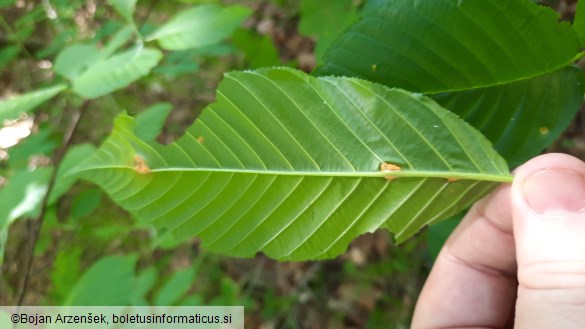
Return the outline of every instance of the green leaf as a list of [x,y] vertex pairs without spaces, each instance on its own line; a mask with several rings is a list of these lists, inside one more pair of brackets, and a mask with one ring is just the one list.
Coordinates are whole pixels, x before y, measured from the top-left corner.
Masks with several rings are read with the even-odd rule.
[[70,214],[71,218],[76,222],[80,219],[90,214],[100,206],[102,199],[102,193],[98,190],[92,189],[83,191],[76,195],[72,203]]
[[15,45],[11,46],[7,46],[0,50],[0,68],[4,67],[15,59],[17,58],[20,53],[20,47]]
[[171,78],[173,78],[179,75],[193,73],[199,71],[200,67],[198,61],[198,55],[196,49],[188,49],[190,50],[176,51],[172,52],[164,57],[164,58],[161,62],[154,70],[155,73],[165,75]]
[[[9,188],[3,189],[0,193],[3,197],[0,201],[0,206],[5,211],[0,211],[0,227],[10,223],[19,217],[26,216],[36,217],[39,214],[41,202],[46,192],[53,169],[52,167],[46,167],[31,171],[27,170],[20,171],[10,178]],[[84,160],[88,158],[95,150],[94,146],[90,144],[81,144],[71,148],[64,157],[57,174],[56,182],[52,190],[51,195],[48,201],[48,205],[52,205],[56,203],[61,196],[67,192],[77,179],[76,175],[68,175],[67,172]]]
[[116,51],[126,43],[128,42],[133,35],[135,31],[132,27],[128,26],[124,26],[113,35],[109,42],[108,41],[102,50],[101,48],[100,55],[100,59],[105,59],[109,57]]
[[217,43],[199,48],[192,49],[193,53],[200,56],[213,57],[227,56],[236,53],[237,51],[231,44],[221,43]]
[[127,22],[132,23],[133,21],[133,16],[135,9],[136,1],[138,0],[108,0],[108,1],[116,10]]
[[48,128],[39,129],[38,133],[29,136],[21,142],[9,148],[9,157],[7,161],[9,167],[13,169],[22,168],[27,168],[30,157],[34,155],[50,155],[59,145],[58,141],[54,138],[52,129]]
[[51,169],[47,168],[43,168],[32,171],[26,170],[18,171],[12,176],[11,176],[7,185],[0,189],[0,264],[3,264],[4,249],[8,236],[8,230],[10,225],[17,219],[25,215],[36,216],[38,211],[38,207],[45,195],[48,187],[48,183],[51,173]]
[[434,261],[437,257],[448,238],[463,218],[463,214],[458,214],[435,225],[430,226],[426,232],[427,250]]
[[193,48],[197,48],[217,43],[222,40],[231,35],[236,28],[251,14],[251,10],[245,7],[236,5],[223,7],[213,4],[207,4],[186,10],[178,14],[148,37],[147,40],[156,40],[162,48],[169,50],[183,50]]
[[194,294],[184,298],[181,302],[179,306],[199,306],[203,305],[210,306],[209,303],[205,303],[205,297],[200,294]]
[[91,41],[98,43],[105,44],[106,42],[105,40],[111,37],[127,26],[127,25],[122,22],[118,20],[107,20],[96,30],[95,35]]
[[[17,219],[24,216],[35,217],[39,215],[41,203],[47,192],[48,187],[53,168],[48,167],[34,170],[27,170],[17,171],[14,175],[10,177],[8,184],[0,190],[0,264],[2,261],[4,246],[9,226]],[[77,179],[76,175],[64,175],[84,159],[86,159],[95,151],[95,147],[89,144],[81,144],[70,149],[64,158],[58,171],[55,185],[48,201],[48,206],[56,203],[61,196],[67,192]]]
[[78,247],[68,247],[58,253],[53,264],[53,268],[51,272],[51,280],[52,284],[51,289],[51,295],[59,302],[63,302],[79,278],[80,276],[80,261],[82,254],[82,250]]
[[174,305],[178,303],[180,298],[189,290],[195,278],[196,271],[194,266],[181,270],[176,271],[166,282],[155,295],[154,304],[157,305]]
[[27,170],[17,171],[14,175],[10,177],[8,184],[0,190],[0,229],[7,229],[13,221],[22,216],[29,215],[34,216],[38,211],[38,206],[45,195],[48,187],[48,183],[52,170],[48,167],[35,170]]
[[[131,304],[134,306],[148,306],[149,304],[147,300],[146,301],[146,296],[148,293],[154,286],[158,277],[158,273],[156,267],[152,266],[146,270],[140,273],[140,274],[137,278],[135,288],[131,295]],[[155,304],[159,306],[168,304]]]
[[361,6],[360,10],[362,14],[368,14],[366,13],[377,11],[386,4],[388,0],[366,0],[362,3],[362,8]]
[[341,31],[342,31],[358,18],[357,11],[352,0],[323,0],[319,1],[309,0],[301,0],[300,11],[299,32],[308,36],[314,36],[318,38],[315,50],[315,54],[320,61],[325,52]]
[[503,85],[435,95],[430,96],[442,106],[454,112],[481,132],[493,143],[495,148],[508,162],[511,167],[519,165],[540,153],[546,146],[551,144],[564,130],[573,118],[579,109],[583,99],[579,78],[584,74],[581,70],[572,67],[568,67],[536,78]]
[[141,139],[148,141],[154,141],[161,131],[168,116],[172,109],[172,104],[168,103],[156,103],[147,108],[147,109],[136,116],[136,135]]
[[221,1],[219,0],[179,0],[180,2],[192,5],[194,4],[198,4],[198,5],[202,4],[211,3],[218,3]]
[[55,184],[48,201],[49,206],[56,203],[60,197],[66,193],[76,181],[78,177],[74,175],[68,175],[67,173],[76,166],[95,152],[95,147],[90,144],[80,144],[70,148],[61,163],[58,170]]
[[133,82],[148,74],[152,68],[156,66],[162,57],[162,53],[158,50],[139,46],[129,50],[115,55],[105,60],[98,62],[91,66],[76,79],[73,84],[73,90],[78,94],[86,98],[96,98],[107,94],[127,86]]
[[54,69],[56,73],[72,81],[74,80],[84,71],[99,58],[99,51],[95,45],[91,44],[75,44],[63,49],[58,55],[55,61]]
[[[20,40],[25,40],[30,38],[34,32],[36,28],[32,25],[27,26],[20,24],[18,24],[18,20],[16,24],[15,23],[16,28],[14,31],[15,33],[11,35],[8,39],[13,41]],[[28,24],[29,23],[37,20],[31,16],[35,16],[33,15],[27,15],[24,17]],[[22,25],[22,27],[18,27],[18,25]],[[28,16],[30,17],[25,17]]]
[[0,0],[0,8],[4,8],[12,5],[17,1],[15,0]]
[[137,260],[137,256],[132,255],[128,256],[108,256],[100,259],[89,268],[78,281],[70,292],[63,305],[78,306],[123,306],[130,305],[130,298],[137,282],[134,272]]
[[276,66],[280,64],[280,60],[277,49],[275,47],[270,37],[266,35],[261,36],[250,31],[242,29],[237,29],[232,38],[232,43],[241,50],[245,54],[248,65],[252,69],[271,66]]
[[70,42],[70,40],[78,38],[76,29],[67,29],[57,35],[55,35],[49,43],[42,49],[37,52],[36,55],[37,58],[48,58],[53,56],[57,54],[63,50]]
[[56,207],[47,207],[46,211],[43,218],[43,224],[41,230],[39,234],[39,238],[35,244],[34,255],[36,256],[40,256],[46,253],[52,247],[54,247],[55,243],[51,232],[58,228],[62,228],[61,224],[59,221]]
[[[577,54],[579,45],[577,36],[567,23],[558,23],[556,14],[549,9],[525,0],[500,2],[495,0],[481,1],[393,1],[385,7],[367,11],[367,15],[347,31],[333,44],[325,57],[326,65],[316,70],[317,75],[344,75],[364,78],[393,87],[398,87],[429,94],[444,107],[454,112],[478,129],[494,144],[496,149],[508,162],[510,166],[516,166],[538,154],[562,132],[577,112],[582,101],[580,82],[583,71],[568,67]],[[502,17],[496,21],[490,17]]]
[[[173,232],[177,238],[198,235],[209,250],[236,256],[251,256],[260,250],[272,258],[293,260],[333,257],[343,252],[351,240],[360,234],[384,227],[397,234],[397,239],[402,242],[425,225],[458,212],[501,182],[511,181],[505,162],[491,147],[488,141],[470,126],[426,97],[352,78],[314,78],[294,69],[276,69],[227,73],[217,92],[217,102],[207,107],[182,138],[167,147],[135,137],[133,118],[123,115],[117,119],[113,133],[93,156],[74,171],[104,188],[116,202],[142,220],[154,223],[160,230]],[[400,166],[401,170],[381,171],[390,164]]]
[[580,43],[581,47],[585,45],[585,1],[578,1],[574,20],[573,27],[579,36]]
[[365,16],[335,41],[325,56],[325,65],[318,70],[318,75],[340,75],[360,77],[387,85],[424,93],[435,93],[493,86],[530,78],[554,71],[570,64],[579,50],[580,43],[577,35],[568,23],[557,23],[558,17],[554,11],[525,0],[504,1],[498,0],[470,1],[466,0],[414,1],[390,0],[388,5]]
[[26,93],[6,99],[0,102],[0,122],[6,119],[16,119],[21,112],[30,112],[39,105],[53,97],[63,90],[67,88],[67,86],[62,84],[32,92]]

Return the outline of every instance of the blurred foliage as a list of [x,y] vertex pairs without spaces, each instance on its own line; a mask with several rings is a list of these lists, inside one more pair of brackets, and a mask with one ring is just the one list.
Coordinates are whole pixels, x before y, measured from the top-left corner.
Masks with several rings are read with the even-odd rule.
[[[247,328],[408,328],[416,299],[435,256],[459,218],[441,223],[396,248],[386,232],[363,235],[352,243],[345,255],[329,261],[279,263],[260,255],[253,259],[230,259],[202,250],[197,240],[176,241],[157,234],[151,225],[138,224],[94,186],[58,175],[85,158],[108,135],[114,117],[124,110],[137,118],[140,137],[168,144],[181,135],[205,106],[214,100],[216,87],[226,70],[288,65],[309,72],[323,60],[323,54],[335,38],[362,15],[377,10],[385,0],[246,0],[242,1],[200,0],[161,1],[157,0],[0,0],[0,100],[0,120],[5,120],[0,132],[0,304],[17,305],[29,254],[33,255],[30,281],[24,295],[24,305],[122,304],[135,305],[245,305]],[[560,150],[577,155],[585,154],[581,115],[549,150]],[[217,18],[202,44],[183,38],[198,31],[195,17]],[[558,10],[564,19],[571,20],[575,12],[576,1],[540,1]],[[189,25],[178,33],[169,33],[176,22]],[[40,216],[42,220],[38,241],[34,236]],[[56,179],[49,196],[45,196],[54,175]],[[576,24],[584,24],[581,16]]]
[[[246,305],[246,328],[407,328],[417,294],[430,264],[422,235],[395,249],[385,232],[365,235],[354,242],[345,256],[325,262],[277,263],[260,255],[253,259],[230,259],[200,250],[198,241],[170,241],[147,225],[140,226],[93,186],[69,178],[54,184],[50,198],[43,200],[54,170],[61,172],[84,158],[109,132],[114,117],[124,109],[138,120],[142,137],[170,144],[196,118],[202,108],[215,99],[215,87],[226,70],[290,65],[311,72],[330,41],[374,1],[251,0],[238,2],[213,0],[142,1],[48,0],[0,0],[0,98],[11,98],[0,104],[0,119],[6,119],[4,126],[20,133],[12,146],[0,145],[0,249],[3,259],[0,280],[0,304],[16,305],[40,209],[46,207],[32,263],[31,276],[23,304],[34,305],[118,304],[145,305]],[[181,36],[164,33],[174,22],[193,19],[196,6],[206,5],[206,20],[217,14],[215,33],[204,44],[185,43]]]

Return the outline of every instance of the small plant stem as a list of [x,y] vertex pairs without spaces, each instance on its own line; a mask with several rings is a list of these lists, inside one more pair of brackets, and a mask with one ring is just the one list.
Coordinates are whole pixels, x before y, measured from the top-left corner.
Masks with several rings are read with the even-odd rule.
[[33,60],[37,60],[29,51],[10,26],[2,16],[0,16],[0,26],[6,30],[10,35],[13,35],[15,40],[26,55],[28,57]]
[[26,249],[26,258],[25,262],[24,275],[17,295],[18,297],[17,305],[22,306],[30,280],[33,261],[34,259],[34,253],[36,246],[48,207],[51,194],[55,185],[61,163],[67,151],[71,145],[72,139],[77,129],[79,123],[83,115],[89,106],[90,101],[86,100],[82,105],[79,111],[76,111],[73,115],[71,122],[64,136],[62,146],[55,155],[54,162],[54,169],[51,175],[46,193],[42,201],[39,215],[33,222],[29,234],[28,245]]

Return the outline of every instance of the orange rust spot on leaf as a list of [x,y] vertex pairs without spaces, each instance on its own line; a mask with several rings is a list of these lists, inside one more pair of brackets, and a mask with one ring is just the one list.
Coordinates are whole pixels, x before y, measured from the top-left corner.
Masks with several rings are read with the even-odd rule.
[[202,144],[204,141],[204,137],[203,136],[199,136],[198,138],[197,136],[197,141]]
[[449,177],[448,179],[447,177],[447,181],[450,182],[454,182],[460,179],[458,178]]
[[382,163],[380,167],[381,169],[381,171],[400,171],[402,168],[396,165],[388,163]]
[[[381,164],[380,169],[380,170],[384,172],[387,171],[398,171],[402,170],[402,168],[396,165],[389,163],[385,163],[385,162]],[[391,176],[385,176],[385,179],[389,181],[390,181],[396,178],[397,177]]]
[[138,155],[134,155],[134,160],[135,164],[134,169],[140,174],[147,174],[151,172],[150,168],[148,166],[145,159],[142,156]]

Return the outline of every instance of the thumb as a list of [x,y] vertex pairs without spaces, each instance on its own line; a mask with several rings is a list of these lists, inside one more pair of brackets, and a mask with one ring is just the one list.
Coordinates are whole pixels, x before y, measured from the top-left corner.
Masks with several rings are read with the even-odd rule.
[[518,291],[515,324],[516,328],[585,328],[585,163],[573,157],[562,154],[547,154],[531,160],[517,170],[512,189],[513,226],[518,266]]

